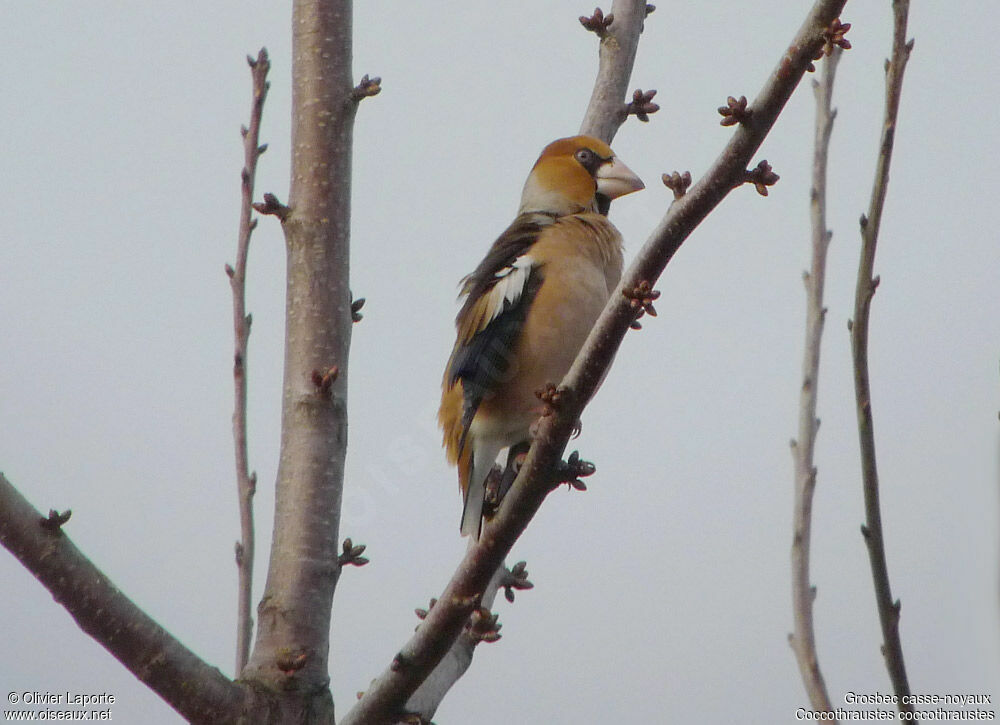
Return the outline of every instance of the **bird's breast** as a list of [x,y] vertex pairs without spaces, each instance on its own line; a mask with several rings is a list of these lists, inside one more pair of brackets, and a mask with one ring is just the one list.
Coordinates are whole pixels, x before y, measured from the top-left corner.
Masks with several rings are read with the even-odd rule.
[[622,264],[621,237],[615,228],[602,215],[588,214],[560,221],[542,235],[530,252],[538,264],[543,281],[525,319],[524,326],[510,357],[511,365],[496,394],[483,401],[481,413],[484,418],[496,416],[519,421],[514,427],[531,424],[542,408],[535,392],[550,383],[558,385],[569,369],[620,278]]

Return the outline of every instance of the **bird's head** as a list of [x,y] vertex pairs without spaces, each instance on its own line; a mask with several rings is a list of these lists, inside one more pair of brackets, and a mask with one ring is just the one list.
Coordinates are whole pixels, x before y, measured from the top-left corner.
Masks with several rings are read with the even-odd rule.
[[617,158],[607,144],[594,137],[583,135],[556,140],[548,145],[537,160],[524,186],[519,213],[540,212],[563,215],[587,211],[606,213],[612,199],[644,188],[643,182],[623,163]]

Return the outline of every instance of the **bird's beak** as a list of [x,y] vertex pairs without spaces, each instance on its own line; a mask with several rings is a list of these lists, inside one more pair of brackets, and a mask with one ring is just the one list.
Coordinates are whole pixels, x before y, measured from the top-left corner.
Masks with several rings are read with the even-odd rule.
[[619,197],[645,188],[643,182],[622,162],[616,158],[600,166],[595,175],[597,186],[597,193],[611,199]]

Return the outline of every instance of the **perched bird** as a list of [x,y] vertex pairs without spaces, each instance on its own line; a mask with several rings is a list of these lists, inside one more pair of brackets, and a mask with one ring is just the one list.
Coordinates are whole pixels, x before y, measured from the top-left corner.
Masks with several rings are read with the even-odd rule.
[[612,199],[644,188],[642,181],[617,158],[607,144],[587,135],[556,140],[543,150],[525,182],[517,217],[493,244],[483,261],[461,282],[461,308],[456,319],[457,339],[446,368],[438,417],[449,462],[458,465],[460,487],[465,499],[460,533],[478,536],[481,526],[486,480],[501,450],[529,441],[532,427],[544,408],[536,392],[547,384],[558,384],[566,374],[621,276],[623,262],[621,233],[605,218]]

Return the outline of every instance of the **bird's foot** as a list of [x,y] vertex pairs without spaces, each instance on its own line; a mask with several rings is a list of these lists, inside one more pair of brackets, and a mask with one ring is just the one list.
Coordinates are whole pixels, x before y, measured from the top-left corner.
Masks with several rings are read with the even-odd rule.
[[[543,418],[552,413],[550,409],[543,411],[540,417],[535,420],[529,427],[529,440],[535,440],[538,436],[539,429]],[[571,435],[571,439],[578,438],[582,431],[582,420],[578,418],[574,424]]]
[[487,477],[485,483],[485,489],[483,509],[483,516],[487,519],[491,518],[499,507],[502,497],[500,490],[503,477],[503,471],[499,465],[494,465]]
[[494,466],[486,481],[486,491],[484,509],[484,515],[491,517],[496,512],[520,471],[530,447],[530,441],[525,441],[510,447],[505,467],[501,470],[499,466]]
[[509,490],[520,471],[526,458],[531,444],[529,440],[515,445],[511,447],[508,457],[507,464],[502,475],[499,490],[501,501]]

